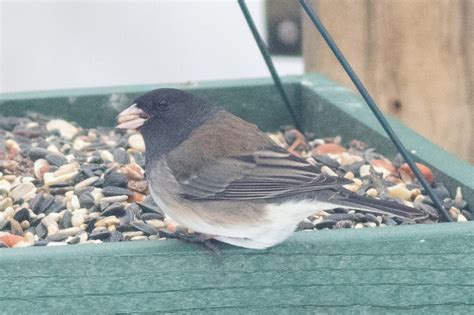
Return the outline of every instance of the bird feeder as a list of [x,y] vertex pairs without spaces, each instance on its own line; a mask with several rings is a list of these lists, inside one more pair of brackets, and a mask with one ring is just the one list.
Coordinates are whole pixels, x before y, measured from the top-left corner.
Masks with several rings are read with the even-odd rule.
[[[472,293],[464,289],[470,285],[472,264],[474,260],[474,222],[398,226],[394,227],[297,232],[284,244],[262,251],[223,246],[219,255],[195,245],[176,240],[93,244],[52,247],[34,247],[0,250],[0,264],[3,276],[0,282],[0,304],[4,312],[65,312],[73,310],[80,312],[138,312],[142,311],[173,312],[213,311],[246,312],[277,311],[283,310],[329,312],[347,311],[376,312],[411,309],[444,312],[472,312]],[[396,153],[387,136],[361,99],[348,90],[317,74],[283,78],[284,85],[303,127],[320,135],[340,135],[345,139],[361,138],[389,157]],[[28,112],[55,113],[58,117],[76,121],[84,127],[114,126],[116,114],[139,95],[158,86],[137,86],[6,94],[0,95],[0,115],[24,116]],[[243,118],[253,122],[266,131],[277,130],[281,125],[291,123],[283,103],[270,79],[195,83],[173,86],[208,98]],[[451,192],[461,186],[467,203],[474,204],[473,167],[457,159],[395,120],[389,120],[409,150],[416,150],[416,160],[430,167]]]
[[[474,259],[474,222],[458,223],[407,225],[382,228],[327,230],[295,233],[290,239],[278,246],[258,251],[223,245],[217,254],[195,245],[184,243],[178,240],[92,244],[56,247],[34,247],[0,250],[0,311],[10,313],[118,312],[215,312],[234,313],[281,312],[309,312],[313,313],[411,311],[435,313],[474,313],[474,299],[469,289],[472,285],[472,263]],[[243,1],[238,1],[275,79],[226,81],[165,85],[191,91],[225,107],[229,111],[258,125],[262,130],[273,131],[286,124],[293,124],[321,136],[341,135],[345,139],[362,139],[384,155],[393,156],[396,152],[387,134],[361,98],[350,91],[319,75],[308,75],[279,78],[264,48]],[[138,96],[160,85],[137,86],[0,94],[0,115],[20,117],[35,112],[75,121],[83,127],[114,126],[116,115]],[[394,119],[388,118],[390,125],[416,161],[427,165],[451,192],[460,186],[468,203],[474,205],[474,168],[446,152]]]

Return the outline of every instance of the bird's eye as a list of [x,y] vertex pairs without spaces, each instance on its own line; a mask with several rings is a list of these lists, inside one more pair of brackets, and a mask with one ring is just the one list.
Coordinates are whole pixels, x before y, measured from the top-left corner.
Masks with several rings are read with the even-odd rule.
[[164,111],[168,109],[168,102],[167,102],[163,100],[162,100],[158,102],[158,108],[160,111]]

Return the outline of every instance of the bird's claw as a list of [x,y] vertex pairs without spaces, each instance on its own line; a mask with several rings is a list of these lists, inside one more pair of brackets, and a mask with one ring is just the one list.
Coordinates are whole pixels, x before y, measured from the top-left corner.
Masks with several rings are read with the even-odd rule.
[[220,254],[218,249],[216,245],[212,242],[214,237],[211,235],[200,233],[187,233],[182,230],[170,231],[163,228],[160,232],[160,236],[164,237],[178,239],[190,243],[201,244],[205,246],[216,254]]

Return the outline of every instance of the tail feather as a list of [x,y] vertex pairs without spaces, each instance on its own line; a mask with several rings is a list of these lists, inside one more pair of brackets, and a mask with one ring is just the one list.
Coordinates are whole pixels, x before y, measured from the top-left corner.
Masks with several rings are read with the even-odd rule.
[[352,209],[354,209],[376,213],[382,214],[386,214],[398,217],[412,219],[422,219],[427,217],[428,215],[425,211],[411,207],[392,201],[371,198],[351,193],[343,199],[338,200],[338,204],[346,206]]

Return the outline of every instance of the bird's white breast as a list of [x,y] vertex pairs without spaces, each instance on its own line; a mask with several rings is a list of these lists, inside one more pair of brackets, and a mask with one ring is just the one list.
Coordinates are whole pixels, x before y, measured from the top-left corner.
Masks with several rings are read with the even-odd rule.
[[[224,220],[217,220],[203,214],[210,211],[206,207],[210,203],[199,203],[186,200],[180,200],[171,196],[179,194],[179,187],[170,172],[162,172],[168,166],[161,168],[156,168],[154,173],[149,177],[150,187],[150,192],[156,204],[169,216],[181,224],[198,232],[214,236],[215,239],[238,246],[257,249],[270,247],[283,241],[293,233],[298,223],[305,218],[322,210],[334,209],[338,205],[313,200],[296,200],[280,203],[261,203],[263,210],[263,218],[257,221],[246,223],[244,219],[238,223],[220,224],[215,222]],[[245,204],[236,200],[221,204],[224,209],[211,209],[214,215],[225,216],[228,212],[225,206],[232,207],[234,212],[241,210],[243,219],[249,210],[245,208]]]

